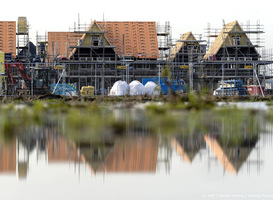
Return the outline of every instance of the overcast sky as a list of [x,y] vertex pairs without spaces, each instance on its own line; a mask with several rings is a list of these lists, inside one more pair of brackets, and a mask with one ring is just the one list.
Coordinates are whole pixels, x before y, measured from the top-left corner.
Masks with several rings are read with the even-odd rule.
[[38,31],[39,35],[43,34],[47,31],[69,31],[69,27],[74,27],[74,22],[78,22],[78,14],[80,14],[80,19],[81,23],[90,23],[91,20],[103,21],[103,16],[106,21],[152,21],[159,22],[163,24],[169,20],[172,28],[172,38],[177,39],[185,32],[191,31],[195,34],[203,34],[203,39],[206,39],[205,29],[209,23],[212,28],[222,28],[223,20],[227,23],[235,20],[246,25],[248,20],[252,24],[257,24],[258,19],[264,27],[264,33],[260,37],[265,39],[264,46],[268,49],[273,48],[273,22],[272,24],[273,16],[272,7],[269,0],[261,0],[257,1],[251,0],[231,0],[227,1],[213,0],[196,0],[180,1],[176,0],[160,1],[156,1],[140,0],[136,1],[114,0],[95,1],[89,0],[74,1],[52,0],[43,1],[25,0],[15,0],[11,1],[4,1],[4,10],[1,5],[0,21],[17,21],[18,16],[26,16],[31,27],[30,34],[31,39],[35,42],[36,32]]

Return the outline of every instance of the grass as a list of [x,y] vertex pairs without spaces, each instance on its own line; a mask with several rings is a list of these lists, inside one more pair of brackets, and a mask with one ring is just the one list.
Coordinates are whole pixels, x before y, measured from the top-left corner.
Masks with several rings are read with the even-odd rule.
[[[260,117],[269,119],[273,121],[273,110],[267,114],[262,116],[257,112],[253,110],[242,110],[235,108],[218,108],[211,99],[206,100],[207,98],[205,94],[196,94],[192,93],[189,97],[188,103],[182,98],[172,102],[160,103],[152,102],[143,109],[135,108],[136,103],[130,100],[125,104],[120,104],[120,102],[114,102],[109,101],[97,102],[97,100],[87,101],[84,99],[80,101],[66,101],[62,99],[58,100],[35,100],[25,103],[19,102],[0,105],[0,137],[10,139],[23,131],[24,127],[39,126],[53,126],[58,127],[58,132],[65,135],[74,141],[116,136],[122,136],[130,134],[175,135],[190,135],[198,133],[205,134],[217,133],[221,135],[221,138],[232,140],[238,140],[246,134],[255,135],[260,130],[259,123]],[[115,107],[118,103],[123,106]]]

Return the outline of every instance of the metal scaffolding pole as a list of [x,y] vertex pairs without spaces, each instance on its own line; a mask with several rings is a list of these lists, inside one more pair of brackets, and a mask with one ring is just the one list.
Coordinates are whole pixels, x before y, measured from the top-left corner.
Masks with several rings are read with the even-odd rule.
[[194,64],[193,63],[189,63],[189,77],[190,87],[190,91],[193,91],[193,68]]

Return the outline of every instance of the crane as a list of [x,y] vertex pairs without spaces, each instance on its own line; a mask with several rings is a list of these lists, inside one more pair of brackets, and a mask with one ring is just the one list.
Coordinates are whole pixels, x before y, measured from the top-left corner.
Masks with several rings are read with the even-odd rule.
[[[16,93],[20,95],[21,94],[30,95],[31,93],[31,89],[33,89],[33,94],[44,94],[49,93],[49,70],[47,67],[43,68],[35,68],[33,72],[33,82],[32,81],[31,77],[32,77],[25,67],[21,60],[17,60],[14,62],[5,62],[5,67],[6,73],[8,77],[8,85],[9,87],[7,93],[12,93],[11,91],[15,89]],[[11,70],[11,68],[12,68],[16,69],[19,73],[20,77],[22,78],[23,82],[20,89],[19,88],[15,88],[15,85],[13,77]],[[33,83],[33,86],[31,86],[32,84]]]

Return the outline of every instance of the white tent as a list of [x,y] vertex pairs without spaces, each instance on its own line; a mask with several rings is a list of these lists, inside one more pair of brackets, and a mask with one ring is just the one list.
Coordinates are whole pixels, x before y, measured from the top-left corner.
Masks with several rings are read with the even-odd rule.
[[150,96],[155,95],[159,95],[159,86],[155,83],[151,81],[149,81],[145,84],[144,89],[144,94]]
[[140,95],[144,95],[144,86],[139,81],[135,80],[133,81],[129,84],[130,90],[130,95],[133,96]]
[[124,81],[118,80],[120,81],[116,81],[110,91],[109,96],[123,96],[129,94],[129,88],[128,84]]

